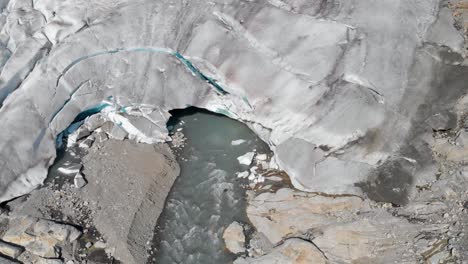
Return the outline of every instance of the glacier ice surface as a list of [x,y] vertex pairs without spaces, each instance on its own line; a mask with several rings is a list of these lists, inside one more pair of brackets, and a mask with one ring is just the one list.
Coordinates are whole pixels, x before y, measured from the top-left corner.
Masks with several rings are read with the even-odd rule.
[[[12,1],[3,2],[0,54],[4,57],[0,61],[0,121],[5,129],[0,130],[0,202],[25,194],[41,184],[55,158],[55,140],[82,114],[112,97],[112,107],[101,109],[103,115],[141,142],[159,142],[167,139],[166,124],[170,110],[196,106],[240,120],[248,125],[275,150],[275,162],[288,172],[295,187],[305,191],[358,194],[373,193],[372,185],[385,189],[377,179],[386,175],[379,172],[391,168],[403,169],[405,177],[400,183],[395,182],[392,188],[403,192],[388,192],[387,200],[395,196],[410,196],[414,186],[431,180],[423,168],[431,168],[424,137],[413,129],[425,125],[423,120],[449,105],[454,94],[462,92],[460,86],[454,82],[450,94],[440,94],[443,85],[434,73],[466,72],[466,66],[456,63],[446,64],[442,50],[457,54],[462,50],[462,37],[454,28],[451,16],[438,0],[421,1],[417,0],[338,0],[327,6],[303,5],[294,1],[130,1],[126,0],[74,1]],[[424,107],[437,97],[441,101],[427,112]],[[144,111],[132,109],[126,106],[145,106]],[[405,159],[414,159],[416,163],[406,164]]]

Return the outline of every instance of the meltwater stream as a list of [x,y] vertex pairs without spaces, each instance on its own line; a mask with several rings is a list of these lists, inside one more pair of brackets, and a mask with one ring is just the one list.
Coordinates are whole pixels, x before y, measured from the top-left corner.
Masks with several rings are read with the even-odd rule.
[[[175,111],[167,126],[174,132],[180,131],[186,136],[185,146],[176,151],[178,161],[181,167],[181,173],[174,185],[167,199],[165,207],[156,227],[152,251],[148,263],[168,264],[177,263],[199,263],[203,264],[216,263],[231,263],[236,258],[226,250],[222,235],[225,228],[234,221],[243,223],[247,222],[246,211],[245,190],[242,185],[247,184],[247,180],[237,178],[235,174],[248,168],[239,164],[236,158],[246,153],[254,150],[260,153],[266,153],[270,150],[267,145],[256,136],[248,127],[241,123],[223,116],[191,108]],[[241,139],[246,141],[239,145],[232,145],[231,142]]]

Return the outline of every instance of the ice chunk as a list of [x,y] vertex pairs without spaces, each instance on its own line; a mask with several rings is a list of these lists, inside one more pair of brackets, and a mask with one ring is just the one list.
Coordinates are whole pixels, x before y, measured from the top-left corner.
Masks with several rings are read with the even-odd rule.
[[93,144],[95,140],[94,136],[90,136],[86,138],[86,139],[79,143],[79,147],[85,149],[86,149],[90,148]]
[[267,157],[267,154],[257,154],[256,156],[256,160],[262,161],[266,161]]
[[236,146],[240,145],[247,142],[247,141],[243,139],[239,139],[237,140],[233,140],[231,143],[231,145]]
[[90,135],[90,131],[85,127],[80,127],[68,136],[67,147],[70,147],[75,145],[77,141],[89,135]]
[[257,172],[255,171],[259,168],[256,166],[254,166],[250,168],[250,172],[254,174]]
[[243,171],[245,172],[241,172],[237,174],[237,177],[240,178],[247,178],[249,176],[249,172],[247,171]]
[[69,164],[67,165],[62,165],[64,166],[57,168],[58,172],[68,175],[76,174],[80,172],[82,168],[82,165],[80,164]]
[[242,165],[247,165],[247,166],[251,165],[253,158],[255,154],[254,152],[249,152],[237,158],[238,162]]
[[87,183],[85,179],[84,178],[83,174],[79,173],[75,176],[74,180],[74,184],[75,188],[80,189],[86,185]]
[[248,181],[249,179],[250,181],[255,180],[255,174],[251,173],[248,177]]
[[269,163],[265,161],[262,161],[258,162],[258,166],[259,164],[264,170],[269,169]]
[[90,131],[94,131],[96,130],[104,124],[106,120],[105,119],[101,114],[95,114],[97,115],[93,115],[86,118],[85,121],[83,125],[84,126]]

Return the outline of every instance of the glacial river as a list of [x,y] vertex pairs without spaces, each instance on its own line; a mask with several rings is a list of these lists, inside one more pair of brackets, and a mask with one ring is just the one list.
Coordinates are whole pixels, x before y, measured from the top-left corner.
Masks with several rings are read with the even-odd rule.
[[[257,151],[261,153],[266,153],[270,150],[267,145],[256,136],[248,127],[241,123],[223,116],[189,108],[189,109],[176,111],[167,125],[173,133],[179,131],[185,135],[186,139],[185,146],[180,148],[174,148],[181,167],[181,173],[168,196],[165,207],[156,227],[152,250],[148,263],[168,264],[179,263],[187,264],[192,263],[208,264],[213,263],[232,263],[236,256],[226,250],[222,235],[225,228],[234,221],[247,223],[246,208],[246,191],[243,186],[249,182],[245,179],[238,179],[234,173],[246,170],[247,166],[238,164],[237,157],[251,151]],[[232,141],[244,139],[246,141],[239,145],[231,145]]]

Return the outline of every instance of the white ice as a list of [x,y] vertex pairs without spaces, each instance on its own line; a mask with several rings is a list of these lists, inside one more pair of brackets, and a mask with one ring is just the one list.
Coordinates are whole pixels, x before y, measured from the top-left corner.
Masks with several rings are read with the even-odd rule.
[[237,158],[239,164],[249,166],[252,164],[253,158],[255,154],[254,152],[247,152],[247,153]]
[[[79,114],[98,106],[111,97],[112,107],[101,114],[138,141],[149,143],[168,141],[166,125],[170,110],[194,106],[223,114],[245,123],[275,150],[275,163],[288,172],[295,187],[306,191],[363,194],[355,184],[366,180],[370,172],[383,162],[394,156],[406,143],[401,139],[409,136],[419,106],[424,105],[435,75],[432,71],[436,62],[428,52],[420,52],[427,44],[446,47],[455,53],[463,50],[463,38],[454,28],[452,18],[439,0],[381,0],[338,0],[334,6],[290,9],[287,4],[273,5],[267,1],[182,1],[124,0],[28,1],[13,0],[2,2],[0,42],[0,122],[3,128],[0,132],[0,202],[25,194],[41,184],[56,156],[55,139]],[[413,71],[417,61],[425,61],[417,72]],[[423,186],[425,177],[412,181]],[[377,138],[370,149],[366,144]]]
[[237,139],[239,140],[233,140],[231,143],[231,145],[236,146],[240,145],[247,142],[245,141],[247,140],[241,139]]

